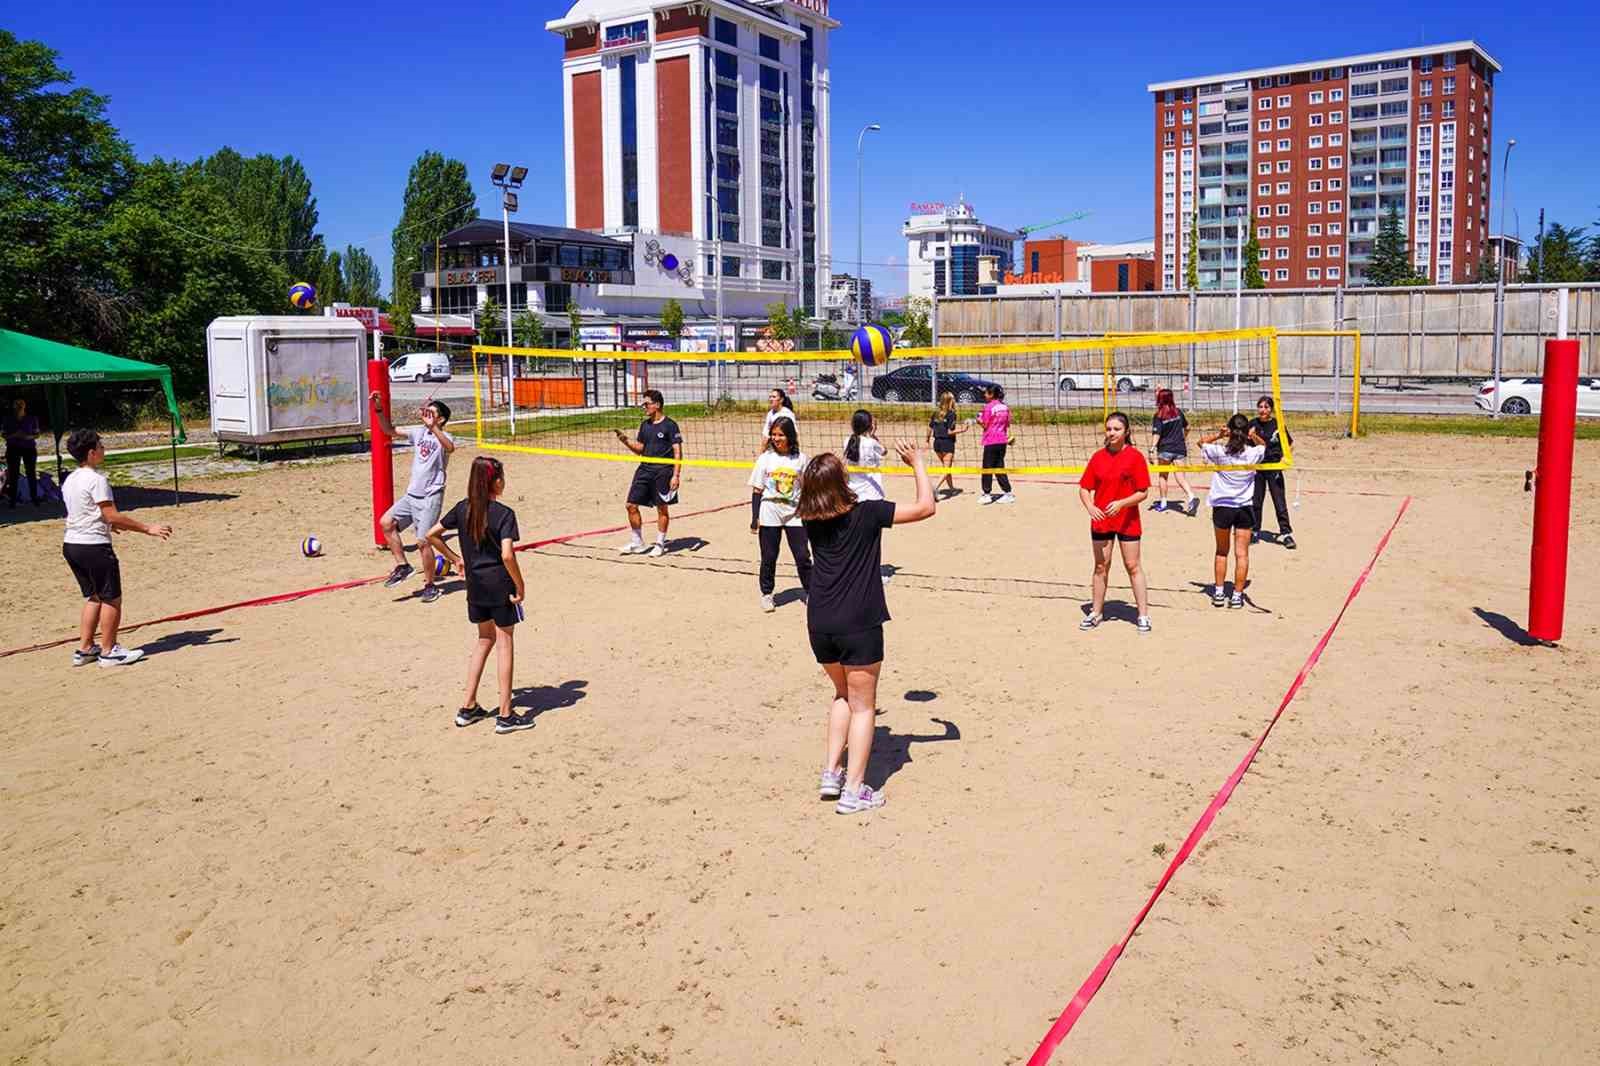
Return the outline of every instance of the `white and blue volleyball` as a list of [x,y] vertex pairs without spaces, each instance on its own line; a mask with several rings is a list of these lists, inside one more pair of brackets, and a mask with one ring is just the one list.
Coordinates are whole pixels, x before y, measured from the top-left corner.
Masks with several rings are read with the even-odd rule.
[[865,324],[855,331],[851,343],[851,350],[855,360],[866,366],[878,366],[884,364],[888,359],[893,347],[892,335],[885,327],[875,324]]
[[303,556],[310,558],[320,556],[322,552],[322,546],[319,538],[313,535],[304,538],[301,545],[301,549]]

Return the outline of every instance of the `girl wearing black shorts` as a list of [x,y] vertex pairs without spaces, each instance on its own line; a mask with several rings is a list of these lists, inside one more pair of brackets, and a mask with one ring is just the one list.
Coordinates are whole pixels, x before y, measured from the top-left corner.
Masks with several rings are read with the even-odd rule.
[[[1251,444],[1251,423],[1244,414],[1234,414],[1225,428],[1199,441],[1205,463],[1221,468],[1213,473],[1208,495],[1212,511],[1215,539],[1213,606],[1244,607],[1243,591],[1247,583],[1249,570],[1249,549],[1254,521],[1253,497],[1256,473],[1252,466],[1263,461],[1265,446]],[[1233,546],[1235,575],[1231,599],[1225,593],[1230,538]]]
[[[442,516],[427,534],[429,542],[454,568],[465,574],[468,618],[478,629],[469,659],[466,691],[454,723],[463,728],[490,716],[477,702],[477,691],[490,650],[495,650],[500,701],[495,733],[510,733],[533,727],[534,712],[515,714],[511,708],[514,657],[513,628],[523,618],[524,580],[513,551],[519,533],[516,515],[498,500],[505,488],[503,465],[496,459],[480,455],[471,465],[467,497]],[[460,557],[447,546],[442,536],[446,530],[457,530]]]
[[[955,396],[950,390],[940,393],[937,410],[930,418],[928,433],[925,442],[931,448],[940,466],[948,468],[954,464],[956,446],[955,437],[970,430],[971,424],[962,424],[958,417]],[[952,496],[956,491],[951,473],[945,473],[943,480],[946,491]]]
[[[830,452],[809,461],[802,475],[797,513],[803,521],[815,556],[808,607],[808,629],[813,652],[833,686],[826,733],[825,756],[819,784],[820,799],[837,799],[836,813],[851,814],[883,806],[884,797],[864,782],[875,727],[876,693],[883,657],[883,624],[889,618],[880,575],[882,531],[890,526],[924,520],[936,512],[935,498],[921,450],[903,443],[895,449],[915,474],[916,500],[906,505],[884,500],[857,501],[849,486],[845,462]],[[840,766],[848,749],[848,765]]]

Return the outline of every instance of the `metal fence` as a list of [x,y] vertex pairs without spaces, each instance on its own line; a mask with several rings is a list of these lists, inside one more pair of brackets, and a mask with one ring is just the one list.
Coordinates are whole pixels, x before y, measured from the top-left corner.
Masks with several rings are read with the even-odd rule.
[[[1403,380],[1468,381],[1493,376],[1494,285],[1469,286],[1245,291],[1238,295],[1238,326],[1271,326],[1284,330],[1357,330],[1362,336],[1363,381]],[[1200,292],[948,297],[937,300],[934,317],[936,344],[969,345],[1103,335],[1107,333],[1229,329],[1236,326],[1236,293]],[[1502,374],[1507,377],[1539,373],[1545,339],[1555,335],[1559,299],[1567,299],[1569,335],[1580,340],[1580,374],[1600,374],[1600,284],[1516,285],[1506,287]],[[1318,338],[1284,337],[1280,344],[1280,373],[1306,379],[1349,373],[1350,343]]]

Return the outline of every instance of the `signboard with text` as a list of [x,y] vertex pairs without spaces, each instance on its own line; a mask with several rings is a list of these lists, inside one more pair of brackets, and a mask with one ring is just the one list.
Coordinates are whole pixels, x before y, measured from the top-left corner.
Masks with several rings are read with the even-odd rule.
[[359,307],[336,304],[332,309],[333,317],[342,317],[355,319],[361,322],[367,330],[371,331],[379,329],[380,313],[379,308],[367,307]]
[[605,27],[601,43],[601,50],[606,50],[647,45],[649,41],[649,27],[648,20],[639,20],[633,22]]
[[442,282],[444,286],[481,284],[491,284],[500,281],[499,268],[470,268],[458,270],[447,270],[442,273]]

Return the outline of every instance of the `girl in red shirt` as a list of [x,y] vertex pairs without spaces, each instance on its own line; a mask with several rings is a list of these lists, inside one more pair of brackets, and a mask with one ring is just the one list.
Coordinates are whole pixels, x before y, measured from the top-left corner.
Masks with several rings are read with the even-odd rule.
[[1111,413],[1104,423],[1106,447],[1092,456],[1080,480],[1080,500],[1091,519],[1091,537],[1095,563],[1092,585],[1092,610],[1080,623],[1081,630],[1091,630],[1100,624],[1109,578],[1113,541],[1120,541],[1121,553],[1137,606],[1136,626],[1140,633],[1150,633],[1147,588],[1140,557],[1140,505],[1147,497],[1151,482],[1144,454],[1129,444],[1129,419],[1120,411]]

